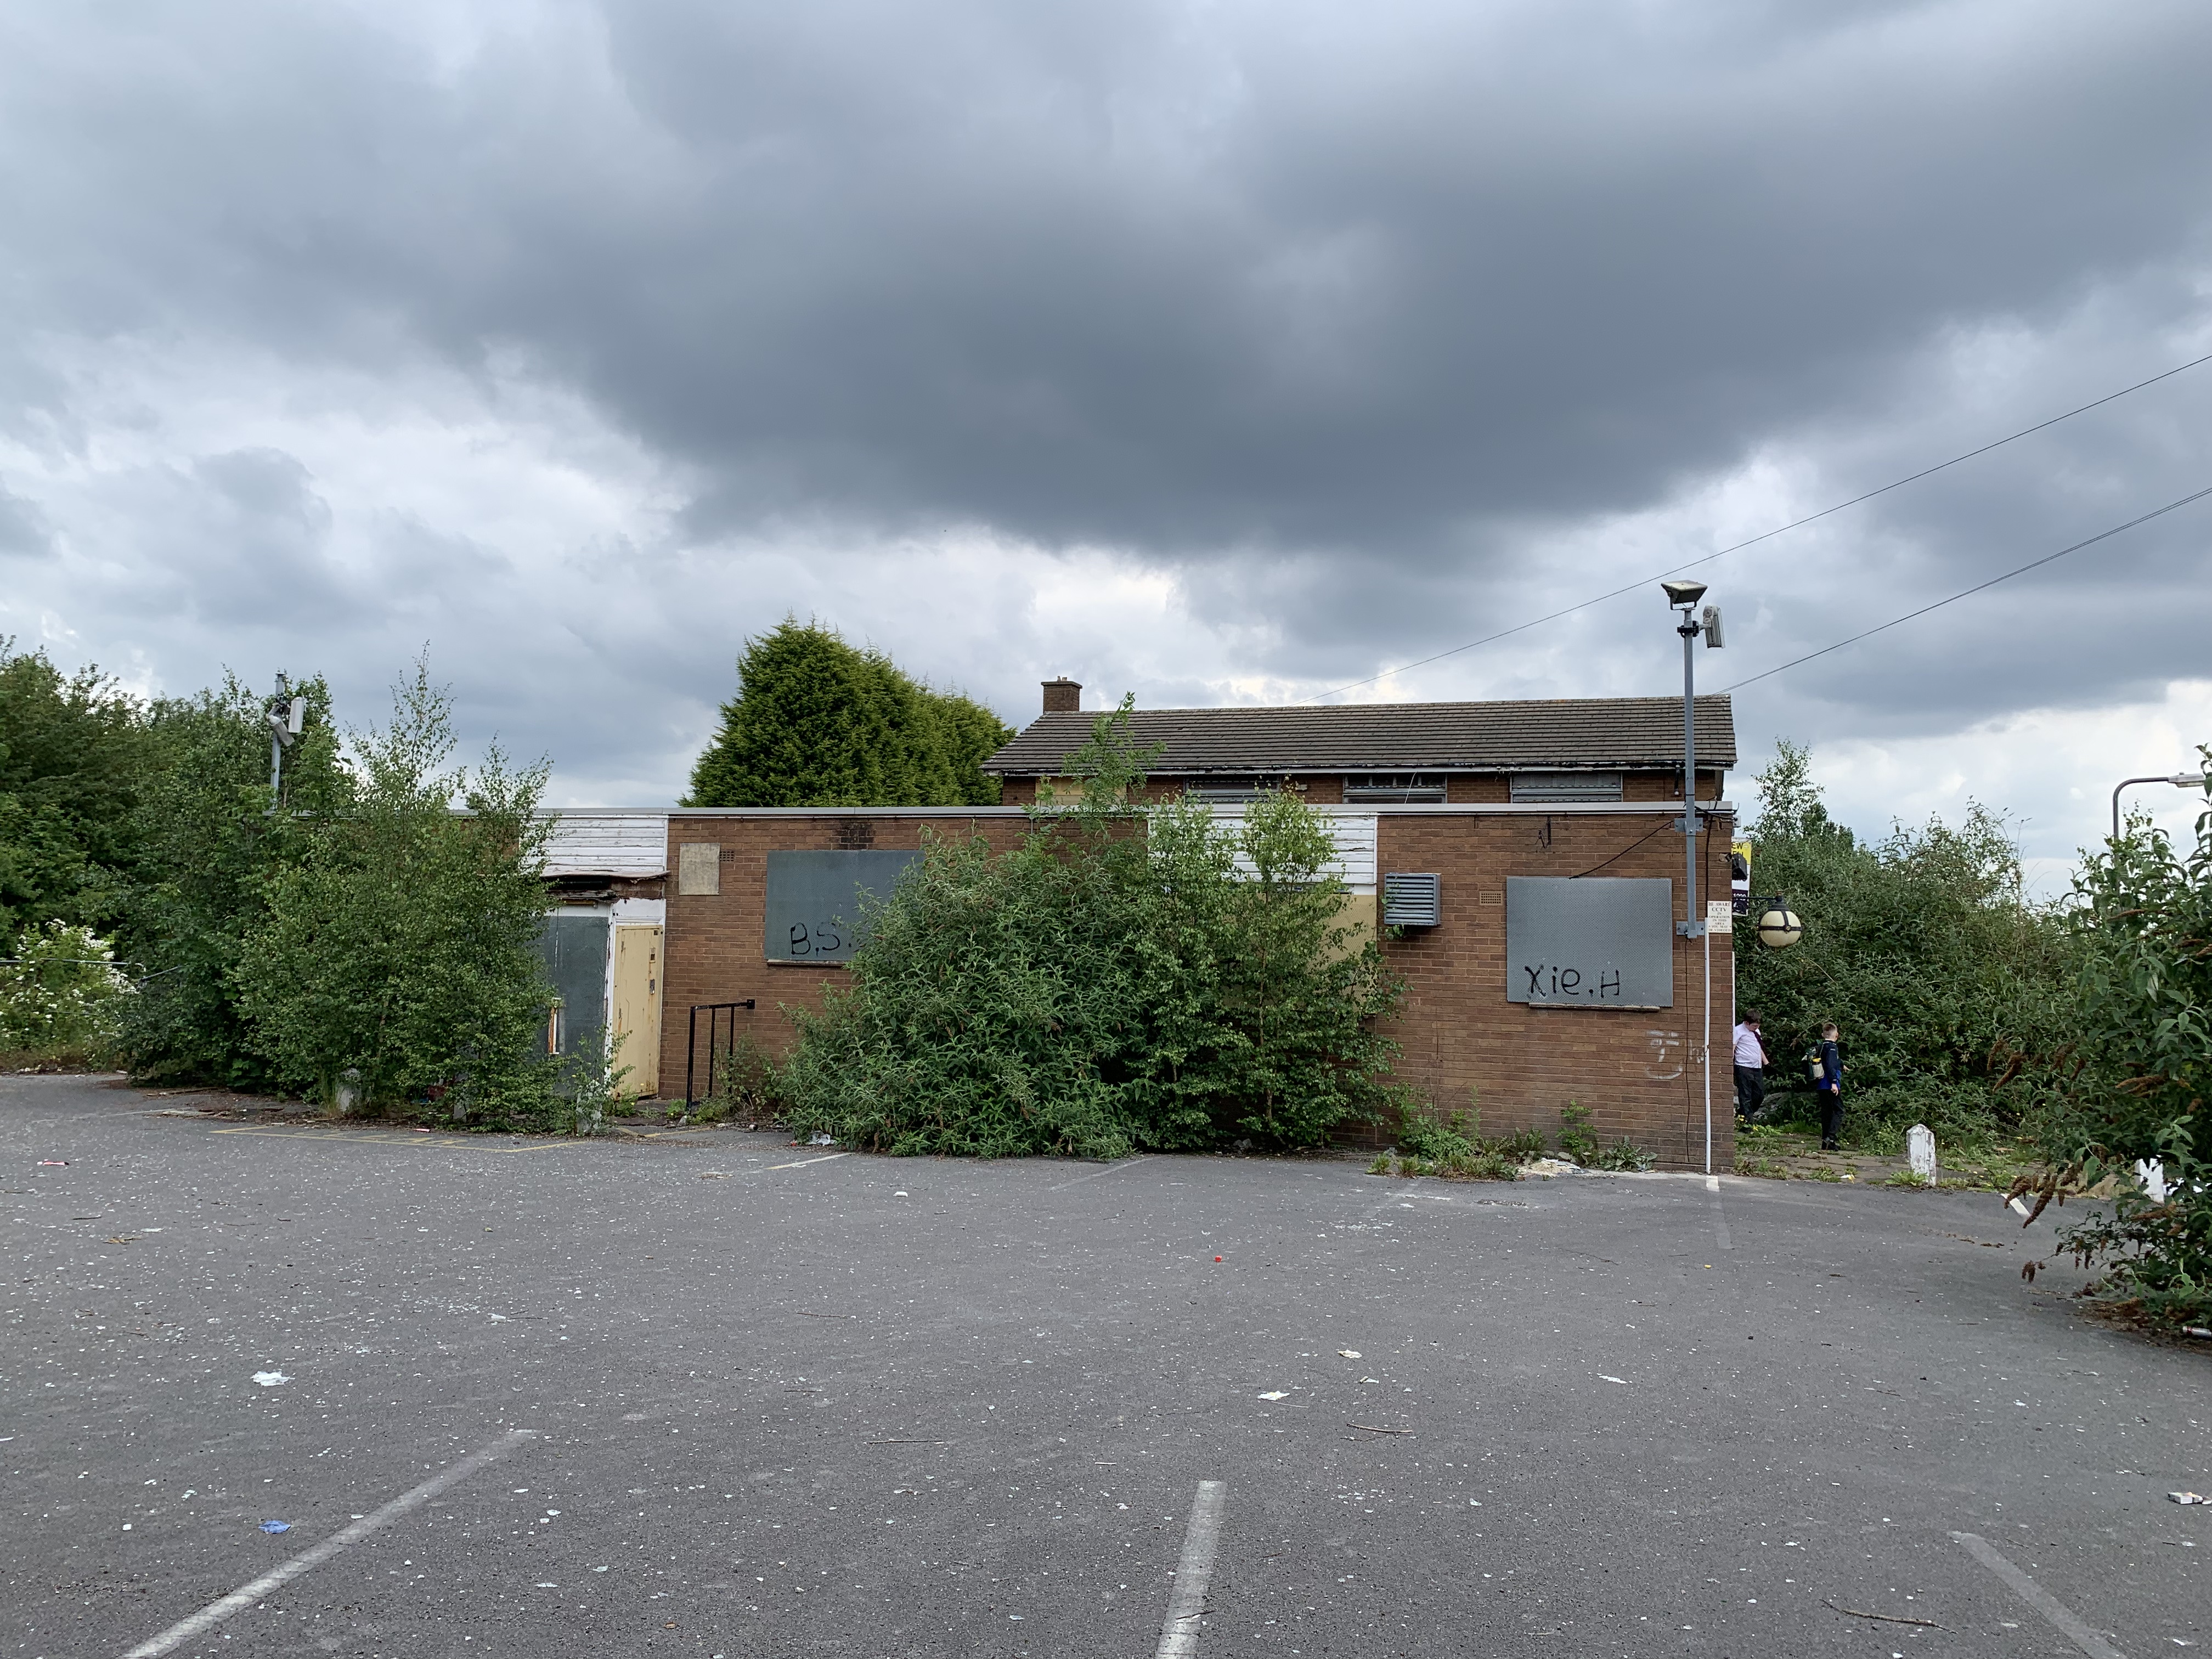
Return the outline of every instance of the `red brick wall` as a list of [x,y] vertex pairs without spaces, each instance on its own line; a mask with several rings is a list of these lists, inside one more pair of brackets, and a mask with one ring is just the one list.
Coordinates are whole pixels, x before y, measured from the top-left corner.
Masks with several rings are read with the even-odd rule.
[[[1660,1012],[1535,1008],[1505,1001],[1504,888],[1506,875],[1572,876],[1620,853],[1602,874],[1670,878],[1680,904],[1683,845],[1664,816],[1652,813],[1431,812],[1380,815],[1379,871],[1435,871],[1442,877],[1443,925],[1384,945],[1387,963],[1408,982],[1407,1002],[1392,1033],[1404,1046],[1398,1074],[1445,1109],[1466,1106],[1469,1084],[1479,1091],[1484,1129],[1493,1135],[1531,1127],[1555,1135],[1560,1107],[1571,1098],[1589,1109],[1601,1136],[1629,1138],[1657,1155],[1663,1168],[1703,1167],[1704,1091],[1692,1050],[1702,1040],[1702,947],[1678,941],[1674,1007]],[[759,1005],[738,1026],[780,1054],[793,1039],[781,1006],[819,1007],[825,986],[844,981],[842,969],[768,964],[763,940],[766,857],[770,850],[919,848],[923,835],[982,835],[995,849],[1015,846],[1028,826],[1021,814],[924,818],[887,810],[864,817],[675,817],[670,821],[670,869],[680,869],[683,842],[720,845],[720,894],[686,896],[669,880],[661,1064],[662,1093],[674,1098],[684,1087],[689,1006],[754,998]],[[1733,1091],[1726,1055],[1733,1018],[1731,939],[1723,932],[1712,940],[1715,1168],[1733,1167]],[[1701,899],[1728,896],[1728,819],[1708,832],[1700,872]]]
[[[1624,777],[1623,797],[1632,801],[1680,800],[1681,793],[1680,774],[1679,769],[1672,772],[1630,772]],[[1702,800],[1719,799],[1723,775],[1700,768],[1698,775],[1698,797]]]
[[[765,878],[768,852],[871,848],[884,851],[919,848],[924,831],[945,837],[981,834],[996,850],[1017,845],[1027,825],[1020,813],[924,817],[886,810],[861,817],[850,815],[781,817],[680,816],[670,818],[669,868],[681,869],[679,845],[690,841],[720,846],[719,895],[684,895],[672,874],[666,896],[660,1087],[664,1097],[680,1098],[684,1085],[690,1007],[755,999],[757,1010],[736,1013],[739,1029],[779,1056],[792,1044],[794,1029],[779,1010],[785,1006],[820,1007],[826,986],[846,981],[842,968],[770,963],[765,958]],[[705,1018],[702,1015],[698,1066],[705,1066]]]
[[[1574,876],[1620,853],[1602,875],[1671,878],[1680,917],[1683,842],[1659,814],[1521,813],[1382,815],[1379,826],[1378,872],[1436,872],[1441,876],[1442,924],[1383,944],[1386,962],[1407,984],[1407,1001],[1391,1034],[1404,1045],[1398,1075],[1445,1109],[1467,1107],[1470,1085],[1479,1092],[1483,1131],[1494,1135],[1533,1127],[1555,1137],[1560,1108],[1571,1099],[1588,1108],[1601,1138],[1626,1137],[1656,1155],[1662,1168],[1704,1167],[1705,1091],[1694,1051],[1704,1037],[1703,943],[1677,939],[1674,1006],[1661,1011],[1539,1008],[1506,1001],[1504,878],[1509,876]],[[1733,1009],[1731,937],[1725,931],[1712,937],[1712,975],[1714,1168],[1733,1167],[1733,1082],[1727,1059]],[[1699,900],[1728,897],[1729,819],[1718,819],[1704,840]]]

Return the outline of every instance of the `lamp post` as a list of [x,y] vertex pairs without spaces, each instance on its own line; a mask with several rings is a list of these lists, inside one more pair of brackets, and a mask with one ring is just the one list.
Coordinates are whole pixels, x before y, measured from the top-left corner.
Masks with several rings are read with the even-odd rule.
[[2177,774],[2135,777],[2122,780],[2113,789],[2112,808],[2112,839],[2116,842],[2120,839],[2120,794],[2124,789],[2137,784],[2166,783],[2179,788],[2203,787],[2207,781],[2205,775]]
[[1669,605],[1682,613],[1675,630],[1683,641],[1684,726],[1683,815],[1676,825],[1686,836],[1686,919],[1676,927],[1679,937],[1704,940],[1704,1039],[1700,1048],[1705,1096],[1705,1170],[1712,1174],[1711,1036],[1711,978],[1710,933],[1698,909],[1698,865],[1702,814],[1697,800],[1693,643],[1702,634],[1709,648],[1723,645],[1722,619],[1717,607],[1705,606],[1700,618],[1691,614],[1707,591],[1705,585],[1695,581],[1668,580],[1661,584]]

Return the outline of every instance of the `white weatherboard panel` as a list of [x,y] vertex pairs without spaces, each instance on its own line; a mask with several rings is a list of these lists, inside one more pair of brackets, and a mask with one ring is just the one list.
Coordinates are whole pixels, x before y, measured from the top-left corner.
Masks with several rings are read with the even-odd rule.
[[[1376,885],[1377,816],[1371,812],[1348,811],[1324,807],[1310,809],[1329,831],[1337,854],[1324,872],[1336,877],[1352,892],[1373,893]],[[1214,805],[1210,811],[1216,824],[1232,833],[1241,833],[1247,809],[1240,805]],[[1254,873],[1248,861],[1240,855],[1236,863],[1240,872],[1248,875]]]
[[555,813],[548,845],[545,872],[550,876],[599,874],[646,878],[667,873],[667,817],[665,814]]

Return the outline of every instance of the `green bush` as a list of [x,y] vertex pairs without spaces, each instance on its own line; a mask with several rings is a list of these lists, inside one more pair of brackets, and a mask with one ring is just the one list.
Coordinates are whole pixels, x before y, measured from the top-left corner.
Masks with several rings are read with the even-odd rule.
[[699,1122],[735,1121],[752,1125],[780,1123],[784,1115],[783,1092],[778,1070],[765,1048],[751,1035],[737,1037],[718,1063],[713,1091],[690,1115]]
[[1857,1140],[1926,1121],[1943,1144],[1965,1145],[2039,1129],[2048,1103],[2048,1082],[2075,1053],[2080,1029],[2074,985],[2079,951],[2059,908],[2032,905],[2024,896],[2018,854],[2000,819],[1976,805],[1956,830],[1936,819],[1869,845],[1828,818],[1805,750],[1784,741],[1776,761],[1758,775],[1762,810],[1750,828],[1754,895],[1783,895],[1807,924],[1803,939],[1784,951],[1759,945],[1753,915],[1736,923],[1737,1006],[1760,1011],[1777,1089],[1769,1115],[1794,1120],[1815,1109],[1799,1058],[1816,1040],[1823,1020],[1840,1025],[1845,1063],[1846,1134]]
[[266,923],[269,886],[276,873],[306,856],[316,824],[351,811],[353,779],[343,763],[326,688],[319,678],[304,679],[294,687],[310,707],[304,732],[285,754],[282,800],[272,800],[269,787],[270,730],[263,717],[263,700],[233,678],[220,690],[155,702],[147,713],[148,750],[156,763],[139,787],[134,839],[139,853],[135,878],[120,901],[119,939],[143,973],[143,992],[124,1008],[120,1041],[131,1070],[138,1081],[211,1083],[251,1091],[277,1087],[262,1055],[248,1044],[235,975],[248,940]]
[[1397,1135],[1399,1149],[1419,1158],[1441,1162],[1478,1159],[1487,1150],[1480,1135],[1479,1113],[1474,1110],[1453,1110],[1448,1113],[1410,1104],[1402,1112]]
[[[2038,1183],[2045,1201],[2110,1183],[2118,1188],[2108,1212],[2068,1231],[2061,1243],[2085,1266],[2105,1268],[2100,1291],[2124,1310],[2160,1326],[2212,1324],[2212,809],[2197,818],[2194,848],[2179,854],[2166,836],[2139,823],[2084,865],[2075,884],[2072,925],[2081,951],[2081,1055],[2058,1095],[2076,1156],[2071,1169],[2046,1170]],[[2134,1165],[2159,1159],[2170,1189],[2165,1201],[2154,1201],[2135,1183]]]
[[476,1126],[553,1129],[574,1124],[559,1068],[543,1051],[543,1018],[551,994],[535,949],[545,904],[541,872],[545,825],[532,817],[545,770],[510,771],[495,748],[473,777],[439,772],[453,750],[449,702],[419,664],[413,681],[399,688],[392,726],[355,738],[361,772],[349,808],[306,824],[301,856],[270,871],[262,885],[263,909],[243,939],[233,973],[246,1047],[262,1060],[275,1087],[328,1101],[342,1075],[356,1070],[370,1109],[431,1112]]
[[1334,853],[1327,833],[1295,796],[1257,801],[1234,835],[1198,807],[1177,805],[1140,814],[1127,805],[1146,760],[1128,742],[1127,706],[1097,722],[1091,742],[1067,764],[1087,784],[1078,803],[1042,802],[1021,847],[996,856],[981,842],[931,842],[886,902],[872,908],[848,993],[833,995],[819,1014],[797,1014],[800,1042],[778,1073],[793,1130],[896,1153],[1122,1155],[1133,1147],[1202,1150],[1247,1138],[1277,1146],[1318,1145],[1346,1124],[1369,1120],[1395,1097],[1384,1079],[1395,1047],[1371,1029],[1400,996],[1371,942],[1355,944],[1340,918],[1344,889],[1323,870]]
[[112,1057],[119,1013],[135,994],[131,982],[114,966],[112,949],[88,927],[52,921],[42,927],[26,927],[17,936],[12,961],[0,963],[0,1051],[34,1062],[100,1065]]

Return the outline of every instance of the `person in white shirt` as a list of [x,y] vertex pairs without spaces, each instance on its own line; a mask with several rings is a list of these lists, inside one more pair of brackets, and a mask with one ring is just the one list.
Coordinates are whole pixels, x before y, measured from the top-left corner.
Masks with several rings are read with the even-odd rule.
[[1733,1066],[1735,1093],[1735,1108],[1739,1121],[1750,1121],[1763,1108],[1765,1091],[1763,1071],[1768,1060],[1760,1034],[1760,1017],[1756,1012],[1747,1012],[1734,1029]]

